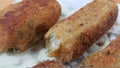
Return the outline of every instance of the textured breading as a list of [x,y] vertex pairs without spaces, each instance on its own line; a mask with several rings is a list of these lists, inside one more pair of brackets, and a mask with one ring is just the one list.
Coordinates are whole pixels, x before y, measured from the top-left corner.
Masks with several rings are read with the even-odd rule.
[[19,3],[13,4],[4,9],[5,10],[0,11],[0,52],[5,52],[9,51],[14,52],[18,52],[23,51],[27,49],[33,45],[39,42],[40,42],[40,41],[44,36],[44,35],[50,27],[52,27],[57,21],[60,15],[61,11],[61,10],[60,6],[56,0],[23,0],[23,1]]
[[108,67],[109,68],[110,67],[115,68],[119,68],[120,66],[120,35],[119,37],[111,42],[105,49],[99,50],[99,51],[94,53],[90,55],[86,58],[82,61],[84,62],[82,62],[83,66],[87,67],[91,66],[89,67]]
[[120,0],[111,0],[118,4],[120,4]]
[[62,63],[58,61],[55,61],[51,60],[53,61],[48,60],[47,61],[41,62],[34,66],[32,67],[35,68],[65,68],[65,67]]
[[46,42],[46,46],[48,50],[49,56],[53,56],[58,58],[60,60],[64,62],[70,62],[70,61],[78,59],[88,48],[104,34],[110,29],[116,20],[118,13],[118,8],[116,4],[108,0],[95,0],[94,2],[90,3],[84,7],[73,14],[69,17],[61,21],[56,24],[51,28],[50,29],[45,36]]

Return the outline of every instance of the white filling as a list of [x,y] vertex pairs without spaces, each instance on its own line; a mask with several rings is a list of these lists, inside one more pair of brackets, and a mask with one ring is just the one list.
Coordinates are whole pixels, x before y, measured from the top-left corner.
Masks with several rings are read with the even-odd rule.
[[59,49],[61,41],[57,39],[56,40],[54,36],[50,38],[50,47],[51,47],[53,51]]
[[38,59],[41,61],[47,60],[50,59],[48,60],[53,60],[57,58],[52,57],[48,57],[46,51],[47,53],[47,50],[43,48],[39,53]]

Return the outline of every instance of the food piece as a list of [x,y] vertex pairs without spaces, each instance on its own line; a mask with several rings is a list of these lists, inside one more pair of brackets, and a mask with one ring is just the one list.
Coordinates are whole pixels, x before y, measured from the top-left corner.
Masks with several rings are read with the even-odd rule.
[[111,0],[118,4],[120,3],[120,0]]
[[65,66],[61,63],[58,61],[54,61],[46,60],[48,61],[41,62],[33,67],[34,68],[54,68],[52,67],[57,68],[65,68]]
[[85,59],[84,59],[82,63],[84,65],[82,66],[89,67],[89,66],[96,67],[114,67],[112,68],[116,67],[114,68],[119,67],[120,67],[120,35],[119,37],[111,42],[105,49],[99,50],[99,51],[94,53],[90,55]]
[[14,0],[0,0],[0,10],[1,10],[8,6],[12,4]]
[[60,6],[56,0],[23,0],[22,2],[14,4],[8,7],[1,11],[0,12],[0,52],[8,52],[6,51],[13,52],[20,52],[25,50],[32,46],[34,44],[35,44],[41,40],[44,36],[44,35],[50,27],[52,27],[57,21],[60,15],[61,10],[60,7]]
[[70,62],[70,61],[78,59],[91,45],[95,42],[104,34],[110,29],[116,20],[118,12],[118,9],[116,4],[108,0],[95,0],[95,1],[87,5],[69,17],[59,22],[51,28],[50,29],[45,36],[46,44],[46,45],[48,52],[49,56],[53,56],[57,58],[63,62]]

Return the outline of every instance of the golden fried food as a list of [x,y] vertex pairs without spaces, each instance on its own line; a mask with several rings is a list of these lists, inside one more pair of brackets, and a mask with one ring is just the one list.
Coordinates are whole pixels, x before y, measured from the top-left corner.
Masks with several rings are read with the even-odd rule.
[[119,68],[120,66],[120,35],[119,37],[111,42],[105,49],[99,50],[99,51],[94,53],[90,55],[86,58],[84,59],[82,63],[84,65],[82,66],[89,67],[108,67],[109,68],[110,67],[115,68]]
[[111,0],[118,4],[120,4],[120,0]]
[[65,68],[65,66],[61,63],[58,61],[54,61],[46,60],[48,61],[41,62],[34,66],[33,68]]
[[0,10],[1,10],[8,6],[12,4],[14,0],[0,0]]
[[46,45],[48,52],[49,56],[53,56],[57,58],[63,62],[70,62],[70,61],[78,59],[86,50],[104,34],[111,28],[116,20],[118,13],[118,8],[116,4],[108,0],[95,0],[94,2],[90,3],[84,7],[73,14],[69,17],[61,21],[56,24],[51,28],[50,29],[45,36],[46,44]]
[[15,52],[20,52],[25,50],[32,46],[32,45],[38,43],[36,42],[40,42],[40,41],[44,36],[44,35],[48,30],[51,27],[56,23],[60,15],[61,11],[61,10],[60,6],[56,0],[23,0],[23,1],[19,3],[13,4],[4,9],[5,10],[0,11],[0,52],[8,52],[6,51]]

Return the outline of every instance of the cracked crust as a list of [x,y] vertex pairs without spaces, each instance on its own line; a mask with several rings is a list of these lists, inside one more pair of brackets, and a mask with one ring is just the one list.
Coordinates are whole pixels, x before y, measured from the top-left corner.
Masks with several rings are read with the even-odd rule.
[[56,0],[23,0],[22,2],[14,4],[10,6],[9,6],[3,10],[1,11],[0,12],[0,52],[14,51],[18,51],[20,52],[25,50],[32,46],[34,44],[38,43],[44,36],[44,35],[50,27],[52,27],[57,21],[60,15],[61,11],[61,10],[60,6]]
[[105,49],[99,50],[99,51],[94,53],[90,55],[86,58],[84,59],[82,63],[84,65],[82,66],[89,67],[114,67],[112,68],[116,67],[120,67],[120,35],[119,37],[111,42]]
[[[91,45],[95,42],[104,34],[111,28],[116,20],[118,13],[118,8],[116,4],[108,0],[95,0],[94,2],[90,3],[81,9],[77,11],[77,12],[73,14],[69,17],[61,21],[56,24],[49,30],[45,36],[46,42],[46,44],[48,51],[49,56],[53,56],[56,57],[63,62],[69,62],[75,60],[77,60]],[[51,43],[55,43],[55,41],[51,41],[51,39],[54,39],[60,43],[58,45],[57,43],[58,48],[57,49],[53,49],[55,48],[50,46],[52,46]]]

